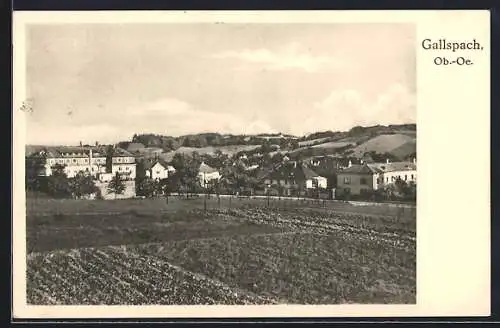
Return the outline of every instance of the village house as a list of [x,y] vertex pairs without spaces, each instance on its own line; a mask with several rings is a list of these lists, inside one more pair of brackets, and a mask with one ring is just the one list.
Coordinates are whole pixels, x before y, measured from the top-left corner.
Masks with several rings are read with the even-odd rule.
[[204,188],[208,187],[213,180],[219,180],[221,176],[219,172],[216,169],[209,166],[203,162],[200,165],[198,172],[198,178],[200,185]]
[[413,162],[403,162],[369,163],[364,162],[363,164],[352,165],[338,172],[337,177],[337,187],[340,191],[349,193],[353,195],[358,195],[365,191],[370,191],[380,189],[387,185],[394,183],[399,180],[416,183],[417,175],[416,162],[414,159]]
[[157,159],[157,160],[150,162],[146,162],[145,167],[145,176],[149,178],[151,178],[158,181],[159,180],[165,179],[175,173],[175,168],[163,160],[161,159]]
[[283,195],[290,196],[309,189],[327,189],[327,179],[321,176],[305,165],[296,161],[290,161],[279,165],[262,176],[263,181],[266,186],[265,193],[275,186],[279,187],[283,191]]

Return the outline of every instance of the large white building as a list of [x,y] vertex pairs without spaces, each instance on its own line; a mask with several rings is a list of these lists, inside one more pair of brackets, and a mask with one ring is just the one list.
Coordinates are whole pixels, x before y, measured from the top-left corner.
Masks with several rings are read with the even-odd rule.
[[136,176],[136,168],[135,157],[130,153],[120,148],[114,147],[110,157],[107,156],[107,150],[105,146],[85,147],[71,147],[66,146],[62,147],[46,147],[39,151],[37,156],[43,159],[45,163],[39,175],[44,176],[51,176],[54,166],[60,165],[64,167],[64,171],[69,178],[76,176],[80,171],[91,175],[97,179],[104,182],[109,181],[117,172],[125,180],[134,180]]

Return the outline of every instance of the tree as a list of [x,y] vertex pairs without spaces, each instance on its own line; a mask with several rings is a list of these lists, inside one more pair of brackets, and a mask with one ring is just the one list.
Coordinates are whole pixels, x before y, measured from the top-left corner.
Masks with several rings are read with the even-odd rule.
[[175,184],[175,185],[180,192],[186,192],[187,195],[189,192],[193,192],[197,189],[198,183],[198,172],[200,164],[199,157],[195,155],[193,158],[188,158],[180,154],[175,154],[172,163],[175,168],[177,170],[169,181]]
[[95,184],[93,178],[89,175],[82,172],[79,172],[75,177],[70,179],[69,183],[72,194],[77,198],[79,198],[97,193],[98,189]]
[[109,183],[107,189],[109,193],[114,193],[115,197],[115,199],[118,194],[122,194],[125,190],[125,185],[120,176],[118,172],[117,171],[115,175]]
[[63,198],[71,196],[72,192],[69,180],[64,170],[64,166],[57,164],[52,167],[52,174],[47,179],[46,192],[50,195],[57,198]]
[[43,188],[43,182],[42,184],[43,177],[40,177],[39,174],[43,169],[44,171],[44,166],[46,162],[46,157],[44,153],[39,153],[41,154],[36,154],[28,156],[25,161],[25,178],[26,190],[41,191]]
[[157,189],[156,184],[158,183],[151,178],[147,177],[143,177],[136,180],[136,191],[138,195],[148,197],[152,197]]

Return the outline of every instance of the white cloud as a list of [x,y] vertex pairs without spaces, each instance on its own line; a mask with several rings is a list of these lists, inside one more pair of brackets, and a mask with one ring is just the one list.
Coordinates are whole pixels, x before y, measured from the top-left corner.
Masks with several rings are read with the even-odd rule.
[[[101,143],[115,142],[116,138],[130,138],[128,134],[123,133],[124,131],[116,127],[108,124],[82,125],[78,126],[62,124],[52,127],[35,123],[28,123],[27,128],[27,137],[26,142],[29,144],[39,144],[52,145],[56,144],[61,145],[61,143],[69,145],[78,145],[80,141],[84,144],[93,144],[97,141]],[[61,136],[64,136],[64,141],[61,142]]]
[[166,98],[158,100],[137,108],[131,108],[127,111],[132,114],[132,120],[126,125],[135,130],[131,133],[147,132],[172,135],[176,135],[205,132],[214,132],[240,134],[248,134],[265,133],[275,131],[267,123],[256,119],[252,120],[247,120],[241,116],[232,113],[214,112],[210,112],[199,109],[184,101],[172,98]]
[[348,89],[334,90],[323,100],[314,104],[312,110],[306,113],[302,119],[302,124],[296,126],[294,133],[301,134],[327,130],[348,130],[356,125],[368,126],[380,124],[384,125],[391,124],[402,124],[416,121],[416,112],[415,95],[399,84],[395,84],[379,96],[372,100],[366,99],[362,94],[355,90]]
[[[259,64],[269,70],[275,70],[298,69],[308,72],[315,72],[321,69],[331,67],[339,67],[341,64],[338,59],[329,56],[315,55],[310,54],[297,43],[292,43],[275,52],[267,49],[248,49],[237,51],[228,51],[214,55],[211,57],[222,59],[233,58],[238,59],[246,63],[255,64]],[[241,66],[236,69],[247,69],[249,66]]]

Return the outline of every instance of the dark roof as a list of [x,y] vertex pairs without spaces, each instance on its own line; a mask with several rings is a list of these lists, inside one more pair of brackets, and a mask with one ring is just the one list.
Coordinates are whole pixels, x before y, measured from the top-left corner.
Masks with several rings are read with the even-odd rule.
[[153,160],[146,160],[144,164],[144,166],[146,170],[150,169],[155,165],[158,163],[162,165],[165,169],[169,166],[171,166],[169,163],[164,160],[160,158]]
[[212,173],[217,172],[219,171],[215,169],[202,162],[200,165],[199,170],[200,173]]
[[339,174],[345,173],[356,174],[370,174],[390,172],[399,171],[405,171],[416,170],[416,164],[409,162],[394,162],[392,163],[372,163],[360,165],[353,165],[340,171],[339,170]]
[[[94,157],[99,157],[106,156],[107,150],[107,146],[91,146],[93,147],[85,146],[80,147],[78,146],[50,146],[48,147],[44,147],[39,150],[39,152],[44,152],[46,156],[50,158],[63,157],[69,157],[73,158],[78,157],[89,157],[89,151],[92,150]],[[134,155],[127,151],[118,147],[114,147],[113,157],[133,157]]]
[[369,166],[364,164],[363,165],[357,164],[355,164],[351,166],[339,171],[338,174],[347,174],[345,173],[352,174],[373,174],[378,173],[378,170]]
[[301,168],[305,178],[308,180],[319,176],[318,174],[309,168],[305,166],[301,166]]
[[405,171],[416,170],[416,164],[412,162],[393,162],[389,163],[375,163],[367,164],[374,169],[378,169],[382,172],[384,172]]
[[270,169],[267,173],[260,176],[261,179],[266,178],[274,179],[279,180],[285,179],[308,180],[310,179],[321,176],[315,172],[304,164],[291,161],[279,165],[273,169]]

